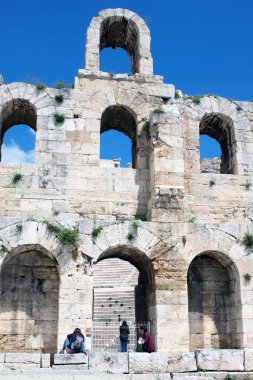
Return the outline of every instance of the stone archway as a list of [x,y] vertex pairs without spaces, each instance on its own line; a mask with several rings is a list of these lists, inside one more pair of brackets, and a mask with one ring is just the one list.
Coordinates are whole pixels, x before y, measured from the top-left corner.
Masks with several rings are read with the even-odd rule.
[[230,258],[218,252],[210,251],[205,251],[193,259],[189,267],[187,276],[188,292],[188,299],[190,346],[192,352],[198,348],[238,348],[242,347],[242,323],[239,274],[237,268]]
[[9,254],[5,259],[1,269],[1,292],[0,315],[0,351],[3,352],[19,351],[24,352],[56,352],[57,348],[58,304],[59,300],[59,276],[56,261],[51,258],[44,249],[32,245],[23,247],[23,250],[19,247],[18,253],[14,252]]
[[[104,329],[112,328],[111,324],[115,325],[112,334],[117,335],[118,329],[118,324],[125,320],[136,329],[136,325],[146,323],[153,333],[156,331],[155,298],[155,284],[152,264],[146,255],[136,248],[124,246],[118,246],[105,251],[100,255],[94,268],[94,281],[93,332],[95,340],[98,335],[95,330],[101,321],[104,325]],[[136,331],[130,330],[130,343],[136,348]],[[99,332],[99,339],[103,339],[102,334]],[[97,348],[95,343],[94,348]]]

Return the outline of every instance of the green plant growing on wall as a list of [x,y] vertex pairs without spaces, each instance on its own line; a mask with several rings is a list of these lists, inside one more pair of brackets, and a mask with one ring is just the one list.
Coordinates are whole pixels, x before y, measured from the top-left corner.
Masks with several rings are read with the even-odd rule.
[[149,133],[150,125],[149,121],[145,121],[143,124],[142,129],[147,133]]
[[180,94],[178,90],[175,90],[175,99],[176,99],[180,98]]
[[138,232],[138,228],[140,227],[140,223],[139,220],[136,220],[132,221],[132,222],[130,226],[130,230],[127,236],[127,238],[130,242],[131,241],[135,239],[136,239]]
[[191,97],[192,102],[195,104],[200,104],[201,98],[204,96],[202,95],[198,95]]
[[129,232],[127,236],[127,239],[130,241],[134,240],[135,237],[134,237],[133,233]]
[[8,252],[8,250],[3,244],[0,249],[0,253],[2,253],[3,254]]
[[161,114],[165,112],[161,107],[157,107],[159,108],[155,108],[153,112],[153,113],[157,114]]
[[209,185],[211,187],[215,185],[215,181],[214,180],[210,180]]
[[134,220],[131,225],[132,230],[136,233],[137,233],[138,229],[140,226],[140,224],[138,220]]
[[46,86],[44,83],[40,82],[37,82],[39,83],[36,83],[36,89],[39,91],[43,90],[47,87]]
[[62,124],[63,123],[65,119],[64,115],[58,113],[54,113],[53,115],[55,123],[60,124]]
[[61,226],[57,226],[53,224],[46,220],[44,220],[43,223],[46,224],[47,228],[50,233],[54,233],[60,242],[64,245],[70,245],[77,246],[80,240],[80,237],[78,228],[66,228]]
[[252,276],[248,273],[245,273],[243,277],[244,277],[244,281],[247,283],[251,281]]
[[62,89],[67,87],[67,84],[66,86],[65,81],[59,80],[61,81],[56,81],[53,86],[55,89]]
[[245,247],[250,249],[253,248],[253,235],[248,233],[246,233],[243,238],[242,241],[242,242]]
[[248,191],[251,187],[251,183],[247,181],[245,184],[246,191],[247,189]]
[[225,380],[236,380],[237,379],[236,376],[229,374],[227,374],[225,378]]
[[190,218],[189,217],[188,223],[196,223],[196,217],[194,216]]
[[56,95],[54,99],[55,99],[56,103],[61,104],[62,103],[64,99],[63,95]]
[[59,240],[63,245],[71,245],[76,246],[78,243],[80,239],[79,232],[77,228],[70,229],[68,228],[60,228],[60,230],[57,234],[57,237]]
[[91,235],[93,239],[96,239],[103,229],[103,227],[101,226],[96,226],[95,228],[95,225],[92,231]]
[[23,229],[23,228],[22,224],[18,224],[17,226],[16,224],[16,229],[17,233],[21,233]]
[[14,173],[12,177],[12,184],[15,185],[20,182],[23,178],[22,174],[20,173]]

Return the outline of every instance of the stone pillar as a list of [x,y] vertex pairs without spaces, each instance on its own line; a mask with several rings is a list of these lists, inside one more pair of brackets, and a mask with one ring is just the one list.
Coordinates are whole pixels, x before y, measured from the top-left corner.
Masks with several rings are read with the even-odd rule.
[[90,334],[92,323],[92,314],[93,292],[93,280],[90,274],[85,274],[81,269],[74,273],[67,273],[61,276],[61,283],[59,293],[59,313],[58,336],[58,351],[61,349],[67,334],[72,333],[75,328],[79,327],[84,335]]
[[154,221],[173,222],[179,222],[182,212],[184,201],[184,168],[183,145],[183,139],[182,126],[175,106],[165,113],[153,113],[151,117],[150,126],[151,141],[150,166],[150,199],[148,205],[148,220]]

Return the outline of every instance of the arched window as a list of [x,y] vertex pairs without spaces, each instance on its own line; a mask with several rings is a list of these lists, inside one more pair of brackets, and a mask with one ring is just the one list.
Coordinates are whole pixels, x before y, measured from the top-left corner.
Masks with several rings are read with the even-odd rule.
[[240,294],[240,281],[238,271],[233,262],[226,256],[218,252],[211,252],[207,251],[194,258],[189,267],[187,279],[188,285],[188,300],[189,318],[190,340],[190,352],[200,348],[211,348],[215,349],[220,348],[242,348],[242,322]]
[[[111,155],[105,157],[103,154],[103,158],[112,159],[123,158],[119,157],[120,151],[117,151],[117,136],[114,135],[116,131],[127,136],[130,140],[130,145],[127,141],[129,148],[130,148],[128,152],[123,152],[125,157],[130,156],[131,159],[130,164],[134,169],[136,166],[136,128],[137,128],[135,118],[130,110],[124,106],[118,105],[110,106],[103,112],[101,120],[101,124],[100,133],[102,134],[109,131],[113,130],[114,133],[111,137],[115,138],[115,141],[111,141],[109,148],[111,152]],[[103,140],[101,137],[100,152],[104,154],[103,145]],[[125,144],[124,143],[124,139],[120,140]],[[128,163],[126,158],[125,164]],[[123,166],[128,166],[127,164]],[[106,145],[108,146],[108,142]]]
[[[233,123],[232,119],[225,115],[220,113],[211,113],[209,114],[205,114],[201,120],[199,130],[201,139],[200,144],[200,159],[204,158],[203,162],[201,162],[201,172],[219,172],[223,174],[235,174],[235,144],[233,140]],[[220,151],[217,144],[213,144],[213,139],[220,145]],[[206,140],[202,139],[205,135]],[[218,153],[221,157],[217,157]]]
[[102,22],[101,27],[100,47],[100,51],[106,48],[113,48],[111,49],[122,48],[127,52],[130,57],[131,61],[131,69],[132,73],[139,72],[138,61],[138,35],[136,27],[132,20],[128,20],[124,17],[112,18],[109,17]]
[[153,75],[153,62],[150,51],[150,32],[145,22],[136,14],[128,10],[122,9],[106,9],[98,13],[98,17],[93,18],[87,31],[86,50],[85,52],[86,70],[99,71],[99,56],[101,51],[106,48],[123,48],[128,54],[130,56],[131,68],[132,73],[138,73],[150,75]]
[[20,163],[25,162],[34,162],[34,155],[35,137],[37,118],[36,108],[28,100],[20,99],[15,99],[5,104],[2,110],[0,118],[0,141],[1,149],[0,154],[1,162],[16,162]]

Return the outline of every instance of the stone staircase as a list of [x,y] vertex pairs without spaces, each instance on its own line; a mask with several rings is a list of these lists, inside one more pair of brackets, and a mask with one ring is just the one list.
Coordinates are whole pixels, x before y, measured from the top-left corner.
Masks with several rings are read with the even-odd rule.
[[93,349],[97,349],[110,348],[118,350],[119,343],[118,339],[119,333],[119,326],[125,319],[130,327],[130,340],[132,347],[136,346],[136,328],[131,328],[135,323],[135,287],[138,282],[138,277],[139,273],[137,269],[127,262],[119,259],[106,259],[97,264],[94,271],[94,280],[93,325]]

